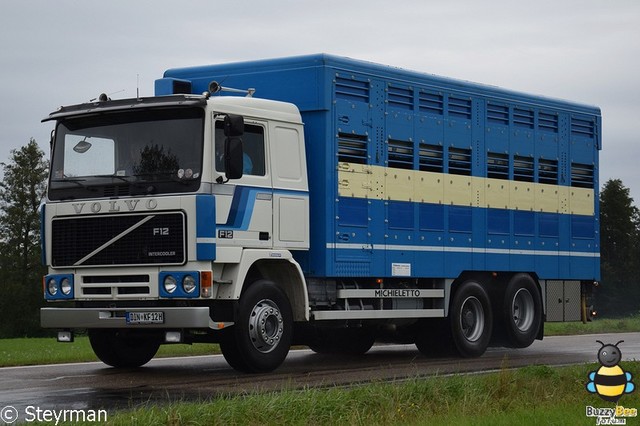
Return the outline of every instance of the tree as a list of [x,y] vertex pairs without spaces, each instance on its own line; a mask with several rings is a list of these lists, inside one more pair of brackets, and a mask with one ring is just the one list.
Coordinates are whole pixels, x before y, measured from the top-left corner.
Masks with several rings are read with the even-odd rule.
[[633,204],[629,189],[625,187],[620,179],[611,179],[605,183],[600,194],[601,261],[602,287],[599,291],[598,309],[603,313],[619,315],[625,313],[634,313],[638,311],[637,301],[640,300],[640,284],[638,279],[640,271],[640,211]]
[[24,336],[40,333],[39,320],[39,308],[42,304],[42,276],[45,270],[41,263],[39,206],[45,192],[48,164],[44,157],[44,153],[32,138],[28,144],[17,150],[12,150],[9,163],[0,163],[3,173],[3,179],[0,185],[0,284],[3,296],[0,300],[0,337]]

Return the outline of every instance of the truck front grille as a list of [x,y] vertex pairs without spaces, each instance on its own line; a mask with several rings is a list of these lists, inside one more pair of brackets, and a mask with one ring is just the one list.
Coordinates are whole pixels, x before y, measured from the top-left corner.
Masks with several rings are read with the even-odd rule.
[[52,267],[110,266],[162,264],[182,264],[186,262],[185,225],[185,215],[180,212],[166,212],[168,213],[105,215],[100,215],[54,219],[52,223]]
[[78,280],[76,283],[76,298],[82,298],[89,297],[94,299],[99,298],[125,298],[133,296],[138,297],[149,297],[151,293],[150,280],[150,276],[145,274],[140,275],[121,275],[113,276],[109,275],[99,276],[88,276],[78,275]]

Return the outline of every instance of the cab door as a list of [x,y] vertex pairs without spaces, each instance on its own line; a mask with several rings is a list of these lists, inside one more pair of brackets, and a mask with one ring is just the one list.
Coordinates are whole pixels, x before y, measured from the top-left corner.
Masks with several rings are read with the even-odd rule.
[[[223,246],[237,246],[247,248],[269,248],[273,246],[273,191],[271,185],[271,172],[267,161],[268,135],[266,122],[245,118],[245,131],[242,137],[243,143],[243,176],[239,179],[215,186],[216,200],[217,244]],[[215,139],[216,153],[215,166],[217,172],[223,172],[224,163],[219,153],[223,152],[224,136],[222,131],[221,122],[216,122]]]

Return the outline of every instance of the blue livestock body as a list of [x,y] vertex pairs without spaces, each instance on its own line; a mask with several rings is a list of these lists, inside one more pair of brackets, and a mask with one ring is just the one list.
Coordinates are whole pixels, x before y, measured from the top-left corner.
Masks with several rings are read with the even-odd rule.
[[599,108],[323,54],[315,55],[168,70],[156,84],[156,95],[180,92],[201,93],[208,90],[209,81],[215,80],[228,87],[256,89],[255,97],[292,102],[299,107],[304,121],[311,204],[311,249],[294,254],[308,276],[327,277],[402,277],[457,278],[464,270],[533,272],[541,279],[569,279],[590,280],[599,278],[598,152],[601,148],[601,116]]

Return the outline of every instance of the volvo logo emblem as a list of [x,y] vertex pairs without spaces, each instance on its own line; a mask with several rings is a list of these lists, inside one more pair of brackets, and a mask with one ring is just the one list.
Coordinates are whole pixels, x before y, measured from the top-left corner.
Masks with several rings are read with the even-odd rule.
[[76,214],[80,214],[84,212],[96,213],[105,212],[111,213],[123,211],[135,211],[139,208],[141,209],[152,210],[156,209],[158,205],[157,200],[153,199],[147,199],[143,201],[139,199],[126,199],[128,200],[103,202],[81,203],[73,203],[72,206]]

